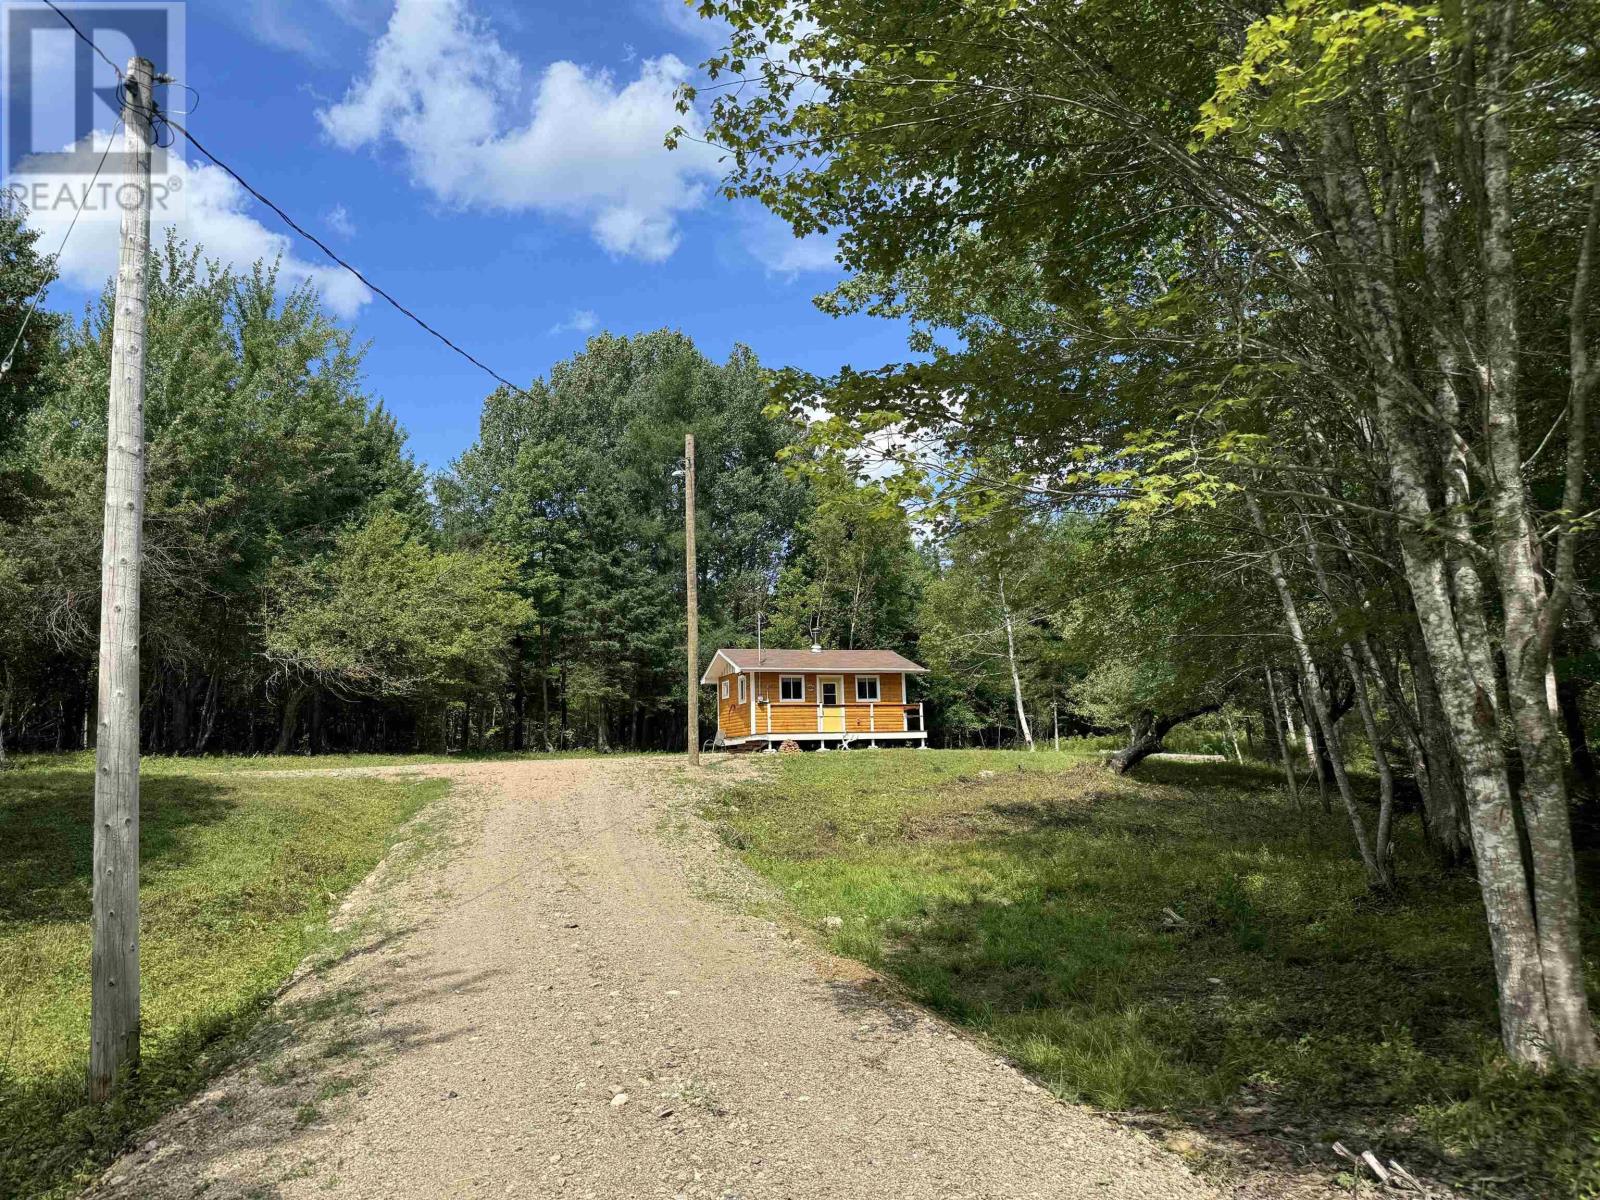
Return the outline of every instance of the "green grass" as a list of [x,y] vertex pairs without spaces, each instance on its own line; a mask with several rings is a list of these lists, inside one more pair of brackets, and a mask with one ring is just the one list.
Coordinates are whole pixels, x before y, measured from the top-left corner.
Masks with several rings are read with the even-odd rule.
[[0,772],[0,1196],[62,1195],[120,1150],[129,1135],[199,1085],[226,1060],[231,1045],[263,1014],[275,990],[304,956],[327,940],[327,918],[336,901],[383,857],[400,826],[449,787],[445,781],[358,778],[261,778],[219,770],[217,760],[153,760],[143,773],[141,814],[142,1064],[138,1079],[109,1106],[88,1106],[83,1095],[88,1042],[91,858],[92,762],[80,756],[32,757]]
[[[142,761],[141,770],[144,777],[191,776],[249,772],[307,771],[373,767],[427,766],[449,762],[485,762],[604,757],[592,749],[549,752],[416,753],[412,754],[345,753],[316,755],[224,755],[197,757],[147,756]],[[29,770],[42,768],[91,770],[94,763],[93,750],[60,754],[27,754],[14,756],[9,760],[12,768]]]
[[[1485,1186],[1487,1195],[1600,1196],[1600,1077],[1538,1077],[1510,1068],[1498,1052],[1492,973],[1481,904],[1472,878],[1431,868],[1414,817],[1403,819],[1397,843],[1402,886],[1392,898],[1368,893],[1343,818],[1296,812],[1267,768],[1151,761],[1123,780],[1072,754],[925,751],[784,756],[748,780],[719,788],[706,807],[728,841],[839,951],[880,969],[938,1012],[985,1034],[1061,1096],[1115,1110],[1163,1110],[1217,1130],[1245,1115],[1326,1147],[1335,1138]],[[1600,947],[1590,861],[1588,952]],[[1168,906],[1184,920],[1164,923]]]

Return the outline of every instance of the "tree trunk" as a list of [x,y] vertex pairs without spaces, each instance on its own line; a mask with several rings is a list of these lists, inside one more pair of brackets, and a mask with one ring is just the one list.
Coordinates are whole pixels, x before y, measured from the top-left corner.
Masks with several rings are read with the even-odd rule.
[[191,687],[186,674],[181,676],[170,669],[166,673],[166,692],[171,696],[170,720],[167,751],[172,754],[181,755],[188,751],[190,743],[190,697]]
[[1412,631],[1415,644],[1411,660],[1411,676],[1427,774],[1426,813],[1435,850],[1444,865],[1455,866],[1468,862],[1473,852],[1465,794],[1462,783],[1461,769],[1448,721],[1418,628]]
[[323,697],[321,689],[314,689],[312,693],[312,705],[310,722],[309,753],[314,756],[323,753],[324,743]]
[[1338,733],[1316,663],[1300,621],[1297,604],[1289,587],[1280,554],[1272,541],[1260,509],[1253,496],[1246,492],[1245,502],[1255,526],[1267,548],[1268,572],[1279,596],[1286,626],[1300,662],[1306,685],[1305,691],[1324,741],[1340,795],[1350,821],[1358,852],[1373,886],[1388,888],[1392,881],[1386,863],[1377,857],[1371,845],[1345,768]]
[[276,755],[288,754],[293,743],[299,712],[308,691],[304,685],[294,685],[287,693],[282,714],[279,736],[273,751]]
[[1007,600],[1003,575],[999,579],[999,593],[1006,636],[1008,660],[1013,688],[1014,701],[1019,730],[1029,751],[1034,751],[1035,747],[1025,708],[1017,663],[1011,611]]
[[522,639],[517,640],[518,648],[514,663],[513,722],[512,728],[511,749],[519,753],[526,750],[527,691],[523,658]]
[[[643,725],[643,702],[641,697],[642,687],[639,670],[636,664],[632,670],[630,706],[630,748],[635,751],[642,749]],[[690,686],[698,686],[697,680]]]
[[[1340,651],[1353,686],[1353,697],[1373,756],[1380,789],[1379,815],[1374,836],[1373,855],[1386,872],[1389,868],[1390,844],[1394,798],[1394,779],[1370,699],[1363,667],[1354,645],[1348,638],[1340,642]],[[1334,603],[1331,581],[1323,566],[1322,558],[1308,522],[1302,514],[1300,523],[1309,558],[1322,593],[1329,604]]]
[[1279,705],[1272,670],[1268,667],[1265,672],[1269,702],[1275,718],[1267,724],[1274,731],[1280,750],[1281,760],[1291,798],[1297,810],[1300,806],[1299,790],[1291,752],[1291,731],[1288,727],[1291,720],[1288,714],[1286,697],[1283,710],[1284,723],[1280,725],[1277,720]]
[[1332,806],[1329,786],[1331,771],[1321,728],[1316,720],[1313,703],[1309,694],[1309,685],[1302,670],[1297,676],[1297,696],[1301,712],[1301,728],[1310,772],[1317,782],[1319,803],[1324,815],[1332,815]]
[[[1353,135],[1336,127],[1336,104],[1325,127],[1326,191],[1339,202],[1328,207],[1336,247],[1357,276],[1351,294],[1370,346],[1379,425],[1387,450],[1390,490],[1398,514],[1402,557],[1431,666],[1461,766],[1478,873],[1494,955],[1503,1041],[1514,1060],[1536,1064],[1547,1062],[1553,1041],[1541,932],[1518,838],[1505,759],[1499,741],[1492,680],[1485,677],[1484,661],[1491,644],[1485,633],[1482,598],[1458,568],[1472,560],[1460,547],[1471,547],[1471,529],[1446,528],[1449,540],[1434,536],[1436,513],[1429,486],[1435,463],[1447,472],[1461,445],[1454,412],[1434,413],[1443,437],[1420,434],[1410,400],[1397,296],[1391,270],[1379,259],[1369,187],[1353,164]],[[1420,195],[1425,236],[1431,223],[1442,229],[1436,202],[1425,189]],[[1505,287],[1498,283],[1484,310],[1504,304]],[[1432,306],[1451,303],[1450,292],[1429,297]],[[1492,430],[1500,414],[1491,410],[1487,424]],[[1521,581],[1500,580],[1514,592]],[[1442,443],[1446,457],[1441,463],[1436,450]],[[1501,470],[1502,492],[1511,483]]]
[[1244,765],[1244,757],[1240,746],[1235,728],[1230,716],[1224,711],[1223,715],[1225,724],[1234,752],[1236,762],[1240,765]]
[[1516,0],[1494,0],[1485,16],[1488,31],[1482,124],[1483,178],[1487,212],[1482,231],[1483,319],[1486,366],[1486,427],[1489,509],[1504,618],[1504,646],[1512,723],[1521,754],[1523,781],[1520,797],[1529,846],[1538,953],[1548,1017],[1549,1049],[1529,1047],[1536,1061],[1548,1053],[1561,1065],[1582,1068],[1600,1062],[1600,1049],[1588,1010],[1580,942],[1580,910],[1560,736],[1546,687],[1559,604],[1547,591],[1539,551],[1540,535],[1530,509],[1522,467],[1523,450],[1518,425],[1521,394],[1520,337],[1513,230],[1514,206],[1507,111],[1515,53]]
[[1394,802],[1394,778],[1369,696],[1364,671],[1353,647],[1347,642],[1342,646],[1346,664],[1354,683],[1356,704],[1373,757],[1379,781],[1379,813],[1374,839],[1374,854],[1387,868],[1391,852],[1391,836]]
[[192,748],[195,755],[204,754],[213,733],[219,705],[219,681],[215,676],[211,676],[208,681],[200,716],[199,728],[194,738]]
[[549,660],[547,634],[542,624],[540,630],[540,736],[543,748],[547,753],[553,748],[550,736],[550,721],[551,713],[549,679]]
[[1205,714],[1218,711],[1220,706],[1216,704],[1208,704],[1181,713],[1162,717],[1149,710],[1142,711],[1130,726],[1130,741],[1128,746],[1110,756],[1106,766],[1119,775],[1126,774],[1152,754],[1160,752],[1166,735],[1178,725]]
[[1558,684],[1557,693],[1559,710],[1569,746],[1573,772],[1582,790],[1586,804],[1592,811],[1600,802],[1600,777],[1588,742],[1581,709],[1581,693],[1577,685],[1563,678]]

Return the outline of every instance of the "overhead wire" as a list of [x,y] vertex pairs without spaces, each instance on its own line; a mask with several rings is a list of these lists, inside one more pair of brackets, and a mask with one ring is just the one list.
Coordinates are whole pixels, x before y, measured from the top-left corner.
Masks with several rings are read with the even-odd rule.
[[346,271],[408,319],[464,359],[506,387],[527,396],[526,391],[459,345],[349,263],[318,237],[303,227],[280,206],[267,197],[211,151],[183,125],[157,109],[160,119],[181,135],[214,165],[224,172],[260,203],[269,209],[288,227],[322,251],[329,259]]
[[[398,312],[456,354],[504,386],[526,397],[529,393],[458,344],[356,268],[243,177],[239,172],[218,157],[191,132],[157,104],[152,96],[147,110],[134,101],[134,107],[150,117],[156,142],[163,146],[173,144],[161,141],[163,127],[180,135],[211,163],[231,178],[258,202],[273,212],[288,228],[319,249],[328,259],[347,272]],[[91,47],[117,74],[121,87],[125,87],[125,74],[74,21],[51,0],[44,2],[66,23],[77,37]],[[195,94],[198,104],[198,92],[188,85],[179,84]],[[171,83],[170,77],[163,76],[160,81]]]
[[[123,119],[119,116],[85,191],[83,200],[74,210],[70,221],[55,254],[51,261],[53,265],[59,263],[83,210],[105,164],[122,124]],[[0,361],[0,378],[8,374],[13,364],[15,353],[48,286],[48,275],[34,293],[18,331],[10,347]]]
[[108,65],[117,76],[120,81],[123,77],[123,71],[77,24],[68,14],[58,7],[54,0],[44,0],[45,4],[70,27],[77,37],[87,45]]

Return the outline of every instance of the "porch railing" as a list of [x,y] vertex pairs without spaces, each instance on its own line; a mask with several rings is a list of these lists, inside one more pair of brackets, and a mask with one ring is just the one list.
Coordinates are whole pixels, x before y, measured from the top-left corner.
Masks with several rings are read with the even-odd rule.
[[842,735],[871,735],[875,733],[925,732],[924,713],[922,702],[906,703],[867,702],[826,705],[818,703],[764,703],[757,701],[753,733],[757,735],[795,733],[838,733]]

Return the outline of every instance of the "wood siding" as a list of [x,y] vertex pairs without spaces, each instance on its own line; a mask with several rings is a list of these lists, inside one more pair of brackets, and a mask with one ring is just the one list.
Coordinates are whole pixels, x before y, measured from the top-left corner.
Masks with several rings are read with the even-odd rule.
[[846,732],[869,735],[873,732],[902,732],[906,729],[905,711],[907,704],[900,672],[861,673],[869,676],[876,673],[879,680],[879,701],[875,704],[856,701],[856,672],[803,672],[805,701],[801,702],[780,700],[780,677],[795,672],[753,672],[756,699],[754,731],[750,727],[750,705],[738,703],[737,676],[728,676],[729,698],[721,699],[719,685],[719,717],[725,738],[819,732],[818,707],[820,696],[819,678],[840,678]]
[[[738,675],[727,675],[718,685],[718,724],[725,738],[746,737],[750,731],[750,708],[748,692],[744,704],[739,703]],[[724,699],[721,690],[723,684],[727,685],[728,695]]]

